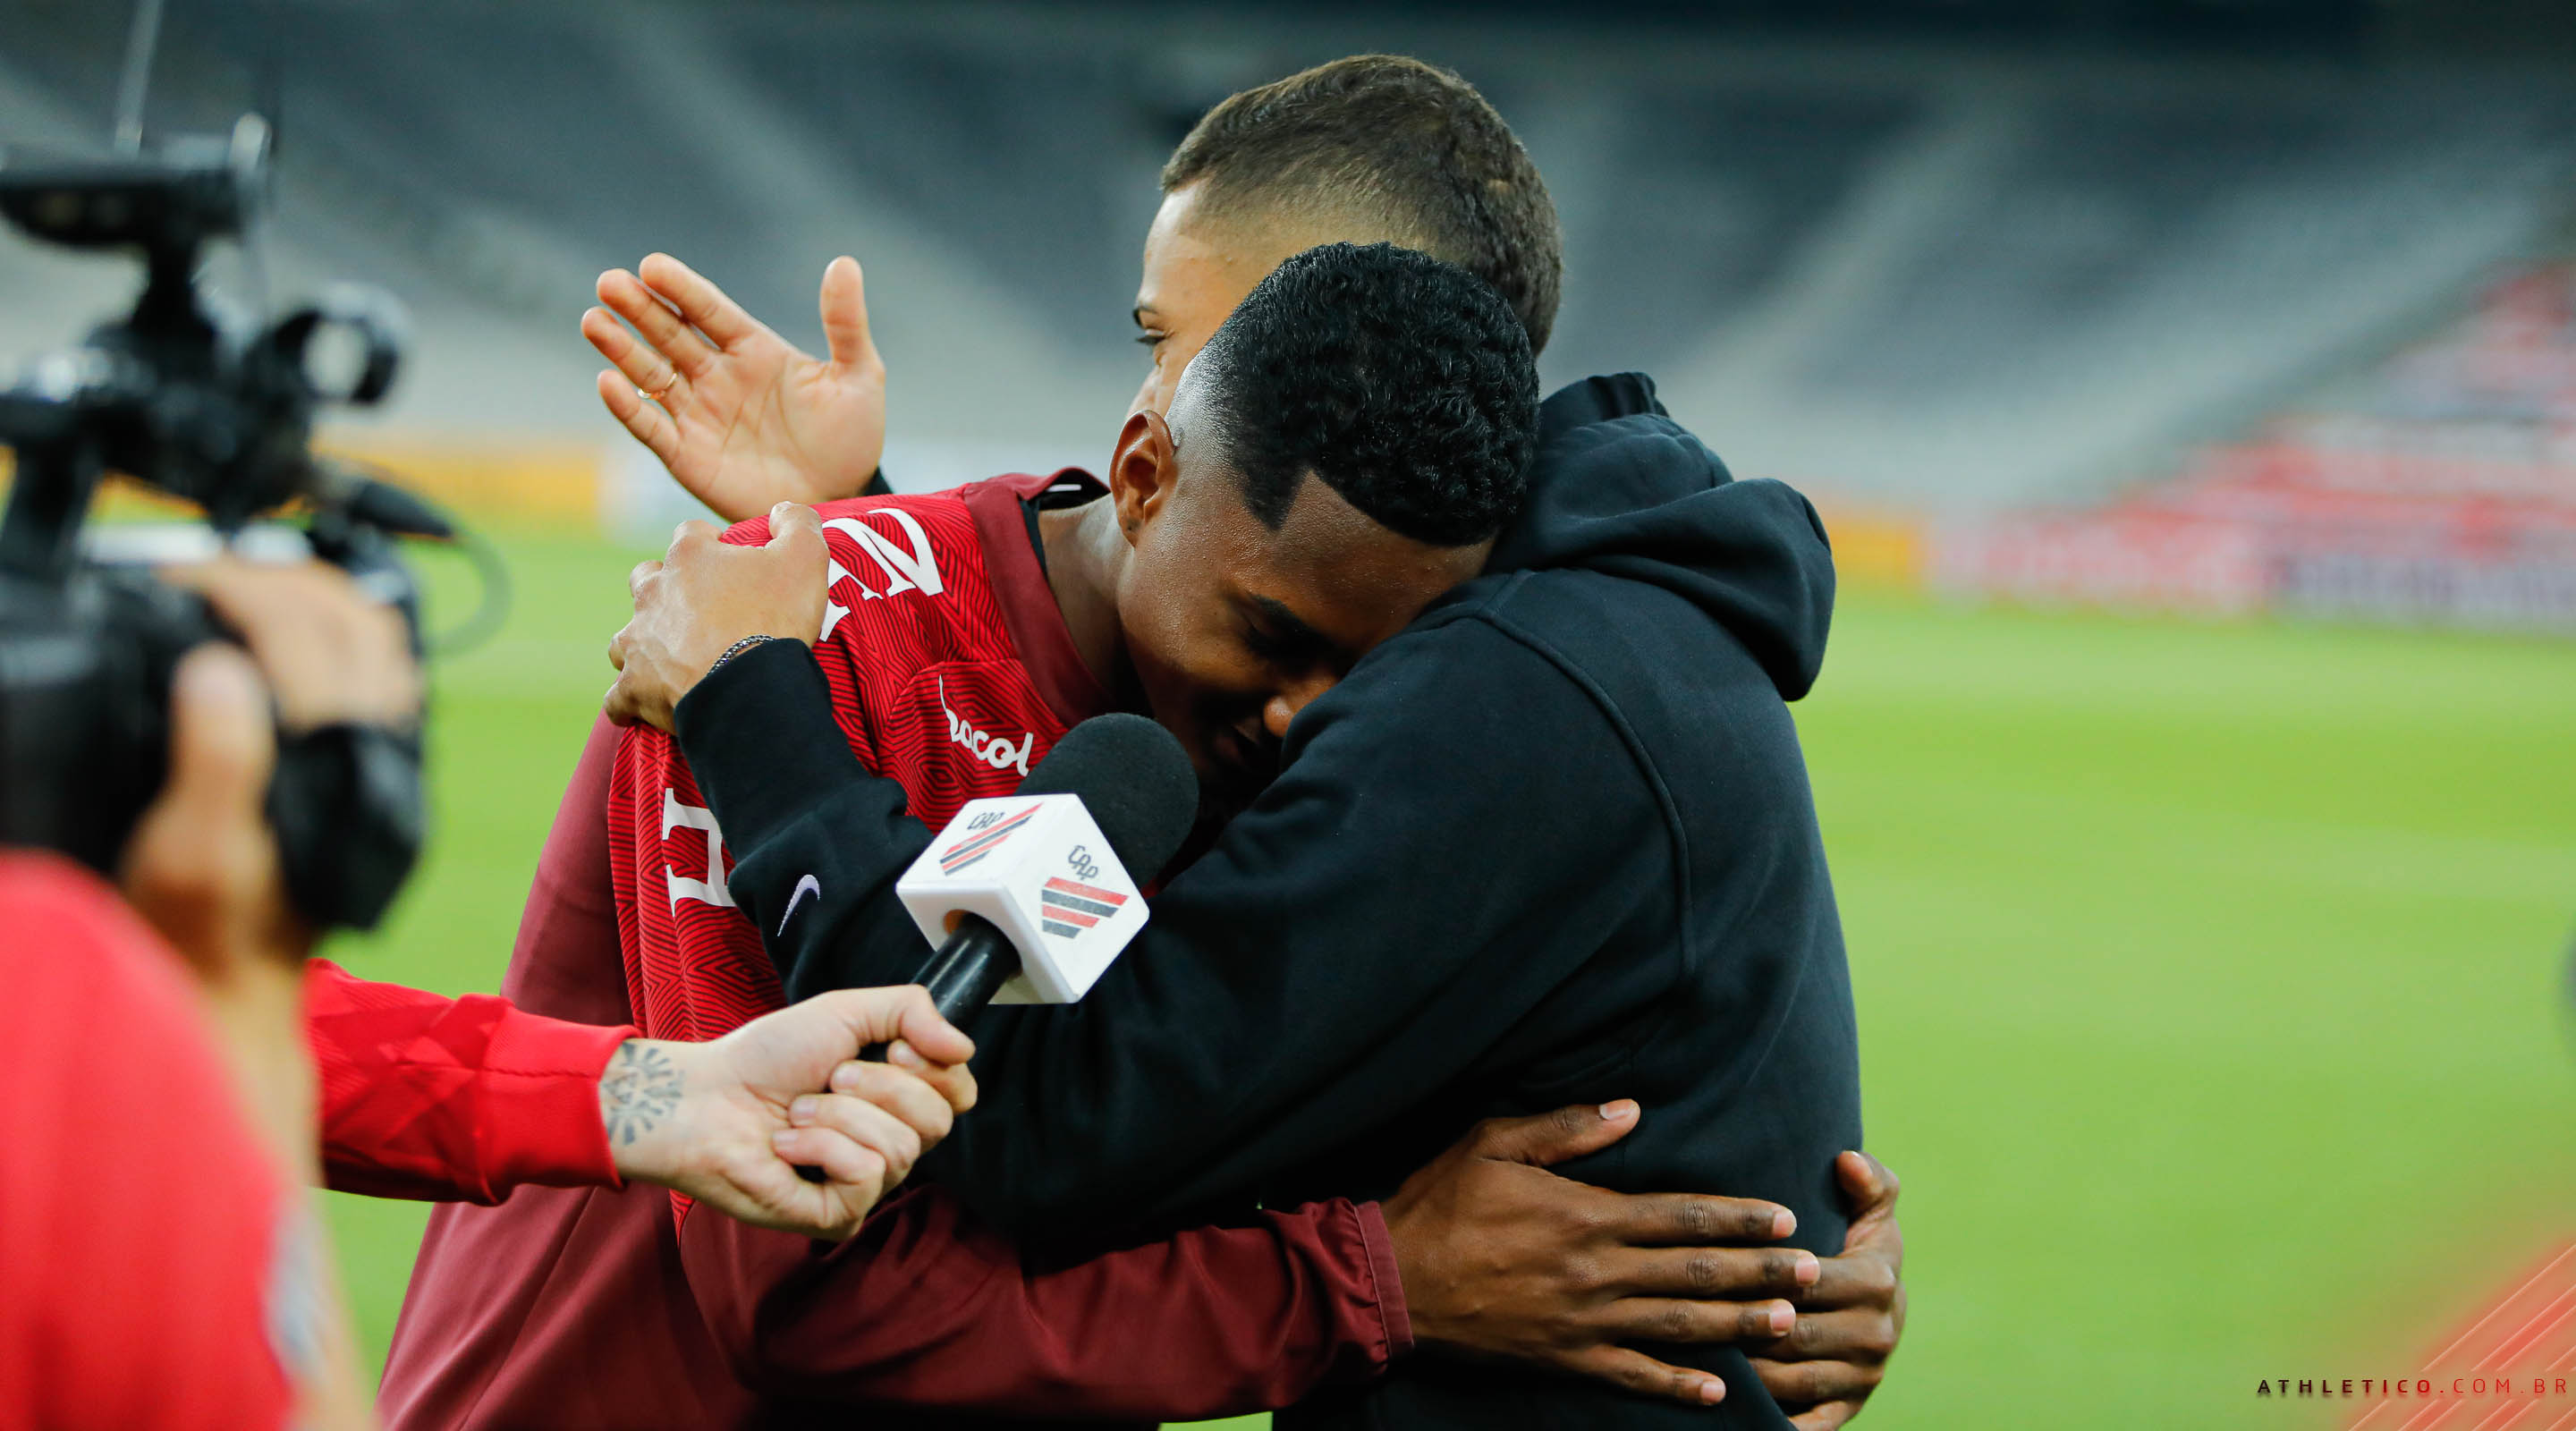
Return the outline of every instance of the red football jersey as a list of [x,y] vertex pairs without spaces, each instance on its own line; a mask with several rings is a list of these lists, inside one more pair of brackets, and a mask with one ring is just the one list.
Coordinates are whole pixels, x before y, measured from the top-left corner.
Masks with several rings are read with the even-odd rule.
[[[1072,651],[1030,538],[1023,504],[1058,480],[1091,480],[1072,474],[999,477],[942,492],[844,500],[819,506],[832,559],[825,621],[815,651],[849,747],[864,766],[903,785],[910,813],[936,829],[971,799],[1010,793],[1071,724],[1103,708],[1105,697]],[[759,935],[728,892],[731,856],[673,738],[639,726],[625,734],[614,765],[609,808],[612,867],[631,1007],[650,1038],[713,1039],[783,1004],[781,985]],[[758,545],[770,535],[765,516],[731,527],[722,541]]]

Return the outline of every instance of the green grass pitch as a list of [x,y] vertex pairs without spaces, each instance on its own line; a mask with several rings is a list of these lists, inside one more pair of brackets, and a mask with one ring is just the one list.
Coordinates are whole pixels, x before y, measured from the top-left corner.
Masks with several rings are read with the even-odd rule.
[[[2576,646],[2543,640],[1964,609],[1858,592],[1846,597],[1820,692],[1798,708],[1847,927],[1862,1021],[1870,1146],[1903,1174],[1913,1322],[1869,1423],[1878,1426],[2326,1426],[2329,1410],[2254,1400],[2258,1378],[2404,1373],[2439,1328],[2576,1225],[2576,1051],[2564,991],[2576,910]],[[434,753],[439,822],[433,855],[386,933],[331,950],[361,973],[453,992],[495,988],[541,836],[608,672],[602,650],[626,610],[621,575],[636,555],[592,540],[507,539],[519,598],[502,637],[437,672]],[[365,1343],[382,1356],[425,1209],[332,1196],[330,1210]],[[461,567],[434,570],[442,620],[460,618]]]

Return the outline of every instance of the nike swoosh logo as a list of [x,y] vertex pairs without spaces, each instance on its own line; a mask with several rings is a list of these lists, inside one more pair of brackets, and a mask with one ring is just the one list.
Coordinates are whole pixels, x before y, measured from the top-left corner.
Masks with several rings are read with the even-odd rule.
[[819,900],[820,894],[819,881],[810,873],[800,878],[791,895],[790,902],[782,916],[777,935],[783,937],[785,927],[803,898],[810,893]]

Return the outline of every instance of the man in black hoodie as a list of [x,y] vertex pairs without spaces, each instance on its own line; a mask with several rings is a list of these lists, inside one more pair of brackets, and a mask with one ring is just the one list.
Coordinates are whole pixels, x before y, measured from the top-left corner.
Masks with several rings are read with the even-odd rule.
[[[1733,482],[1716,457],[1663,413],[1641,375],[1579,383],[1548,400],[1525,508],[1479,578],[1451,592],[1295,715],[1273,786],[1156,899],[1154,923],[1079,1007],[992,1011],[973,1025],[988,1102],[923,1168],[1004,1224],[1037,1239],[1181,1220],[1319,1194],[1385,1198],[1391,1224],[1415,1210],[1406,1178],[1475,1119],[1632,1095],[1648,1110],[1636,1133],[1571,1173],[1616,1190],[1715,1188],[1783,1203],[1798,1216],[1796,1243],[1824,1253],[1844,1246],[1836,1155],[1860,1142],[1855,1034],[1838,922],[1787,701],[1804,694],[1820,666],[1832,595],[1831,558],[1811,507],[1776,482]],[[907,978],[923,952],[889,889],[931,832],[903,816],[901,791],[848,760],[811,656],[776,641],[726,663],[678,702],[676,732],[735,854],[734,895],[767,931],[811,876],[823,889],[772,948],[791,990]],[[1367,1392],[1281,1414],[1282,1426],[1705,1425],[1707,1414],[1520,1371],[1413,1360]],[[1670,1347],[1657,1354],[1725,1377],[1719,1424],[1779,1427],[1786,1418],[1740,1351]],[[1799,1424],[1835,1425],[1864,1388],[1816,1383],[1797,1402],[1829,1402]],[[1869,1289],[1819,1287],[1818,1334]],[[685,574],[667,573],[654,599],[687,605]],[[1552,263],[1533,317],[1536,337],[1555,306]],[[734,635],[764,634],[759,614],[733,602]]]

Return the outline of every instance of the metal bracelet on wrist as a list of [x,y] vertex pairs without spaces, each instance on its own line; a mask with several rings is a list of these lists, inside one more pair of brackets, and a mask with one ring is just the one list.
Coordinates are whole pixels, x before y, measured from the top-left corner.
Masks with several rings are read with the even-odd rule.
[[731,645],[708,667],[706,675],[711,676],[737,655],[758,645],[778,639],[767,635],[754,635],[740,639]]

